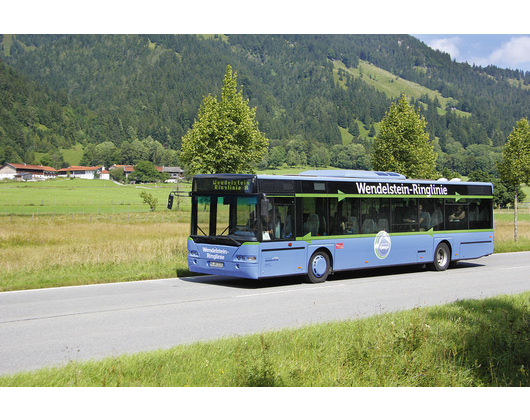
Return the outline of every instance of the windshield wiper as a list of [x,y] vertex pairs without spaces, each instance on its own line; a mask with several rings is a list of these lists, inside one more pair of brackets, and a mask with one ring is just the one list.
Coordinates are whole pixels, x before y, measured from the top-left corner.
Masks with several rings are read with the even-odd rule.
[[189,235],[196,243],[208,243],[224,245],[230,245],[241,246],[242,242],[240,242],[235,239],[228,236],[209,236]]
[[231,241],[237,246],[241,246],[241,242],[240,242],[229,236],[223,236],[222,238],[223,240],[227,239]]

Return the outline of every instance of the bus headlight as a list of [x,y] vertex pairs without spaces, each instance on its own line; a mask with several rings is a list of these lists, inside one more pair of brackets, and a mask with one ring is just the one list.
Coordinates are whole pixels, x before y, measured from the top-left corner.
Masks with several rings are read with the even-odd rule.
[[239,255],[235,257],[237,260],[238,261],[245,261],[254,262],[258,259],[257,258],[256,256],[251,256]]

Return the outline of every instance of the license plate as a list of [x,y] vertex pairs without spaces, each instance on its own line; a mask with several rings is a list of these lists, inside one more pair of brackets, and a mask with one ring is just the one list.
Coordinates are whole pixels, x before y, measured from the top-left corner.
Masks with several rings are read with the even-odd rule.
[[222,268],[224,267],[224,263],[222,262],[215,262],[213,261],[209,263],[210,267],[218,268]]

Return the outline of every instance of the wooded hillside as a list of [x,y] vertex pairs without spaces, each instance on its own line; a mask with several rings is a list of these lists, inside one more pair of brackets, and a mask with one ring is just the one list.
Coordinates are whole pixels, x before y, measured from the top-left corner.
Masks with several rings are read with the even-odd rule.
[[403,86],[412,91],[407,94],[425,117],[428,131],[438,153],[438,169],[448,168],[464,175],[478,169],[495,173],[494,162],[500,158],[500,149],[518,119],[530,116],[530,73],[489,67],[481,68],[451,61],[450,56],[433,50],[415,38],[406,35],[17,35],[1,37],[0,64],[0,163],[19,161],[34,163],[36,151],[61,160],[57,153],[58,148],[68,149],[81,142],[93,154],[84,160],[97,159],[95,145],[107,144],[98,150],[111,150],[107,161],[130,164],[134,156],[123,152],[139,142],[152,151],[137,158],[159,159],[156,163],[178,164],[176,153],[162,154],[162,149],[178,151],[182,137],[192,125],[203,97],[209,94],[219,95],[227,64],[235,70],[250,107],[256,107],[260,130],[270,139],[269,154],[260,165],[270,168],[282,163],[324,165],[365,169],[370,163],[362,157],[369,155],[379,123]]

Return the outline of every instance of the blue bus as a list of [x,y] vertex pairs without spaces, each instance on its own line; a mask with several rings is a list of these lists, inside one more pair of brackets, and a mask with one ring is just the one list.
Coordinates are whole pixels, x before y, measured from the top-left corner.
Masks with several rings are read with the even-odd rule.
[[[493,185],[489,183],[462,182],[458,180],[411,180],[400,174],[388,172],[346,170],[315,170],[293,175],[204,174],[193,177],[191,195],[191,233],[187,241],[189,270],[193,272],[256,279],[304,274],[311,283],[323,283],[333,272],[397,265],[426,264],[441,272],[457,261],[482,257],[494,253]],[[170,195],[168,205],[170,209],[174,197]]]

